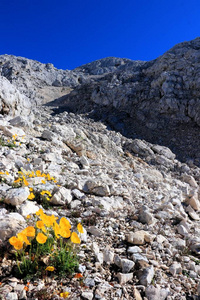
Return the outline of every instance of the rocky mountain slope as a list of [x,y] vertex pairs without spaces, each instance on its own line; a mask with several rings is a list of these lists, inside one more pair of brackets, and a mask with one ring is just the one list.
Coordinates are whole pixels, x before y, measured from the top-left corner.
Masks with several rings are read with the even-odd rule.
[[[80,67],[71,71],[58,70],[50,64],[44,64],[23,58],[5,55],[0,56],[0,103],[1,107],[0,124],[0,243],[0,299],[62,299],[62,292],[69,292],[69,299],[132,299],[141,300],[200,299],[200,269],[199,265],[200,241],[200,217],[199,120],[198,59],[200,51],[200,38],[190,42],[186,42],[176,46],[159,58],[150,62],[133,61],[119,58],[106,58]],[[81,235],[79,275],[58,280],[54,274],[33,279],[27,284],[25,280],[16,278],[14,270],[16,263],[8,239],[27,226],[27,216],[35,214],[41,208],[49,215],[53,214],[59,219],[64,216],[74,223],[82,222],[85,231]],[[48,204],[37,197],[30,199],[30,194],[38,195],[43,189],[51,194]],[[18,187],[15,183],[18,179],[20,171],[26,179]],[[49,174],[50,180],[44,180],[42,174]]]

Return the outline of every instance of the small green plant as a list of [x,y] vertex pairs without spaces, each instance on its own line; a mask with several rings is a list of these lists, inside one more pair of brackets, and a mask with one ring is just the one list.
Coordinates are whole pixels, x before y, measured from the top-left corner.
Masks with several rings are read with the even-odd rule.
[[[15,148],[16,146],[16,141],[15,141],[17,137],[17,135],[13,135],[11,140],[4,138],[6,137],[1,136],[0,139],[0,145],[4,147]],[[20,143],[19,144],[20,146]]]
[[[44,213],[41,208],[35,215],[34,218],[35,226],[29,226],[14,236],[9,239],[10,244],[14,247],[15,251],[17,266],[17,271],[15,275],[21,278],[31,278],[34,274],[43,275],[48,272],[56,272],[57,276],[61,277],[67,274],[72,274],[78,266],[78,262],[77,251],[78,251],[77,244],[80,244],[80,240],[79,235],[75,232],[71,232],[71,224],[66,218],[62,217],[58,225],[57,218],[53,215],[49,216]],[[83,233],[83,228],[80,222],[77,226],[78,233]],[[27,217],[30,221],[30,216]]]

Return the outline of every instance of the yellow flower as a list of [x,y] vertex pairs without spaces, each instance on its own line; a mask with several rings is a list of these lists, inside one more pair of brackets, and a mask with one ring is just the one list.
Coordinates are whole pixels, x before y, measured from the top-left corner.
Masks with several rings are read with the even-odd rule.
[[17,134],[13,134],[15,135],[12,135],[12,138],[15,140],[17,138]]
[[42,229],[44,226],[44,225],[43,221],[40,220],[36,222],[36,226],[38,229]]
[[36,226],[38,229],[42,229],[42,230],[45,234],[47,231],[44,225],[43,221],[40,220],[36,222]]
[[48,181],[49,179],[49,181],[53,178],[49,175],[51,174],[47,174],[46,176]]
[[78,237],[77,233],[73,232],[72,231],[71,238],[71,242],[78,244],[80,244],[80,242],[81,242],[79,237]]
[[59,226],[62,227],[70,229],[71,227],[71,225],[69,221],[64,217],[63,217],[60,219]]
[[33,226],[29,226],[27,227],[22,231],[26,236],[30,237],[34,237],[35,235],[35,228]]
[[1,171],[0,170],[0,175],[4,175],[5,173]]
[[35,198],[35,195],[31,192],[27,199],[31,200]]
[[41,172],[42,171],[38,170],[35,172],[37,177],[41,177]]
[[60,293],[60,296],[64,298],[64,299],[68,297],[70,293],[68,292],[62,292],[64,293]]
[[19,250],[23,248],[23,242],[18,238],[13,236],[13,237],[10,238],[9,241],[12,246],[17,250]]
[[46,184],[46,181],[44,180],[40,181],[44,184]]
[[32,217],[29,215],[27,215],[26,218],[29,219]]
[[27,236],[22,232],[21,232],[17,234],[18,239],[22,242],[24,242],[28,245],[32,245],[31,244],[27,238]]
[[27,161],[30,162],[30,158],[27,158]]
[[42,233],[38,233],[36,237],[37,242],[41,244],[44,244],[46,242],[47,238],[47,236]]
[[69,228],[65,228],[61,227],[60,226],[59,233],[63,238],[69,238],[71,234],[71,232]]
[[16,236],[12,236],[9,240],[9,243],[13,246],[17,241],[18,240]]
[[41,219],[47,227],[50,227],[54,225],[52,224],[54,224],[56,219],[54,215],[50,216],[49,216],[45,214],[44,214],[40,216]]
[[23,180],[20,178],[16,179],[14,182],[14,183],[18,183]]
[[36,213],[36,215],[41,217],[42,215],[43,217],[44,213],[42,209],[39,209]]
[[30,187],[29,190],[31,193],[33,190],[33,188]]
[[4,173],[7,175],[9,175],[9,172],[7,171]]
[[56,221],[54,224],[54,231],[56,238],[59,238],[60,230],[60,228],[58,224],[57,223]]
[[46,267],[45,271],[54,271],[56,269],[52,266],[47,266],[49,267]]
[[52,197],[52,194],[47,190],[43,190],[43,191],[39,193],[42,195],[49,195],[47,196]]
[[79,223],[77,226],[77,228],[79,232],[80,233],[84,233],[83,226]]
[[31,178],[35,177],[35,174],[33,170],[30,174],[29,172],[29,176],[28,174],[29,178]]
[[25,185],[28,186],[29,184],[25,177],[26,176],[23,176],[23,180]]

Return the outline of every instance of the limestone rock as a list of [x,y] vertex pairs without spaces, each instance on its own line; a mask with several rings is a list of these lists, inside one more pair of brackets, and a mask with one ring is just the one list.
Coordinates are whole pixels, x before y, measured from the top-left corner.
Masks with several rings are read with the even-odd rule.
[[68,204],[72,201],[72,197],[71,190],[67,189],[64,187],[59,187],[53,195],[51,199],[50,200],[51,203],[57,205],[64,205]]
[[11,204],[12,206],[16,206],[20,205],[26,200],[30,193],[28,187],[23,187],[25,188],[17,188],[11,189],[8,191],[4,201],[7,204]]
[[151,285],[147,287],[145,291],[145,294],[148,300],[165,300],[167,297],[169,293],[169,290],[167,289],[163,289],[165,288],[161,289],[162,288],[158,285],[155,286]]
[[117,277],[118,279],[120,284],[122,285],[128,282],[129,280],[130,282],[133,278],[133,273],[123,274],[125,273],[117,273]]
[[0,220],[0,240],[2,240],[4,242],[11,237],[11,236],[16,235],[17,232],[23,229],[23,227],[21,227],[25,225],[25,219],[24,221],[18,220],[15,218],[14,218],[8,214],[8,215],[2,217],[1,215]]
[[144,285],[145,286],[149,286],[147,285],[151,284],[151,282],[154,276],[154,270],[153,266],[149,266],[151,267],[148,267],[144,269],[139,272],[139,278],[140,284]]
[[147,232],[146,232],[142,230],[140,231],[132,232],[131,231],[127,237],[127,241],[132,244],[138,245],[142,245],[146,242],[150,242],[150,239],[151,241],[153,237]]

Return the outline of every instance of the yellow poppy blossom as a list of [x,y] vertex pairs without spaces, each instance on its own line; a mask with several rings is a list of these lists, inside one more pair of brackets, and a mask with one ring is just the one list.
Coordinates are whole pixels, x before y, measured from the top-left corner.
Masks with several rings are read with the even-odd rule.
[[14,236],[10,238],[9,241],[12,246],[17,250],[21,250],[23,247],[23,242],[18,238]]
[[39,209],[36,213],[37,216],[41,216],[45,214],[44,213],[42,209]]
[[31,192],[29,196],[28,195],[27,199],[31,200],[35,198],[35,195]]
[[12,236],[9,240],[9,243],[13,246],[17,241],[18,240],[16,236]]
[[35,172],[37,177],[41,177],[41,172],[42,171],[38,170]]
[[14,183],[18,183],[23,180],[20,178],[16,179],[14,182]]
[[78,237],[77,233],[73,232],[72,231],[71,238],[71,242],[73,243],[80,244],[80,242],[81,242],[79,237]]
[[25,177],[26,176],[23,176],[23,180],[25,185],[28,186],[29,184]]
[[47,238],[47,236],[42,233],[38,233],[36,237],[37,242],[41,244],[44,244],[46,242]]
[[33,226],[29,226],[25,228],[22,232],[28,237],[34,237],[35,235],[35,228]]
[[64,293],[60,293],[60,296],[64,298],[64,299],[70,296],[68,295],[71,293],[67,292],[62,292]]
[[27,236],[22,232],[21,232],[17,234],[18,239],[23,242],[24,242],[28,245],[32,245],[31,244],[27,238]]
[[36,222],[36,226],[38,229],[42,229],[44,226],[44,222],[40,220]]
[[69,238],[71,234],[71,232],[69,228],[65,228],[61,227],[60,226],[59,233],[63,238]]
[[54,231],[56,238],[59,238],[60,230],[60,228],[58,224],[57,223],[56,221],[54,224]]
[[52,266],[47,266],[49,267],[46,267],[45,271],[54,271],[56,269]]
[[42,229],[42,230],[45,234],[47,231],[44,225],[43,221],[38,221],[36,222],[36,226],[38,229]]
[[80,233],[84,233],[83,226],[79,223],[77,226],[77,228],[79,232]]
[[60,220],[59,225],[62,229],[62,227],[66,228],[69,228],[70,230],[71,226],[71,225],[69,221],[64,217],[63,216]]
[[53,225],[55,221],[55,217],[53,216],[49,216],[45,214],[44,214],[40,216],[41,219],[47,227],[49,227],[53,226]]

